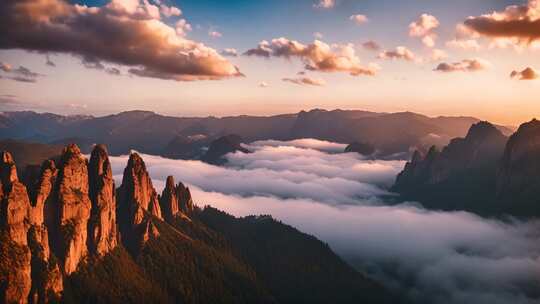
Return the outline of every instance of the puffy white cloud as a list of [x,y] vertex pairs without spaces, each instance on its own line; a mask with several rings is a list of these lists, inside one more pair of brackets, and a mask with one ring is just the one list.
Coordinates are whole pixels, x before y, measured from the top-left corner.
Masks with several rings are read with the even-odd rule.
[[439,27],[440,24],[437,18],[431,15],[427,14],[422,14],[419,19],[409,24],[409,35],[412,37],[420,37],[424,45],[428,47],[435,47],[435,40],[437,36],[434,32],[435,29]]
[[168,6],[163,4],[161,5],[160,6],[160,12],[166,17],[180,16],[182,13],[182,11],[178,8],[174,6]]
[[484,70],[490,67],[492,65],[488,61],[481,59],[465,59],[459,62],[449,63],[442,63],[437,66],[433,71],[444,72],[474,72]]
[[315,40],[313,43],[305,45],[297,41],[282,37],[273,40],[269,42],[265,40],[260,42],[256,48],[247,50],[244,54],[250,56],[256,56],[269,58],[272,57],[281,57],[286,58],[297,57],[303,60],[305,69],[307,70],[325,72],[346,72],[353,76],[364,75],[375,75],[379,67],[374,64],[363,65],[357,55],[352,44],[338,45],[329,45],[319,40]]
[[324,35],[322,33],[318,32],[314,32],[313,35],[313,36],[315,39],[319,39],[319,40],[323,38]]
[[232,48],[225,48],[225,49],[221,51],[221,53],[223,56],[236,57],[238,56],[238,51],[236,49]]
[[283,78],[282,81],[300,85],[320,86],[322,86],[326,85],[326,83],[323,79],[319,78],[306,77],[302,77],[300,78]]
[[350,20],[355,22],[356,24],[361,25],[368,22],[369,20],[367,16],[362,14],[358,14],[350,16]]
[[160,20],[160,8],[144,0],[114,0],[101,7],[90,7],[83,5],[73,4],[60,0],[31,0],[13,1],[0,1],[1,16],[0,21],[0,49],[23,49],[43,52],[66,53],[116,64],[130,66],[129,71],[135,75],[182,81],[220,79],[241,76],[238,68],[219,55],[217,51],[200,43],[187,39],[183,36],[190,27],[185,20],[178,21],[174,29]]
[[414,61],[415,59],[415,55],[412,51],[407,48],[403,46],[399,46],[394,50],[390,50],[381,52],[378,56],[378,58],[383,59],[400,59],[408,61]]
[[262,88],[265,88],[269,86],[269,84],[267,82],[263,81],[259,83],[258,86]]

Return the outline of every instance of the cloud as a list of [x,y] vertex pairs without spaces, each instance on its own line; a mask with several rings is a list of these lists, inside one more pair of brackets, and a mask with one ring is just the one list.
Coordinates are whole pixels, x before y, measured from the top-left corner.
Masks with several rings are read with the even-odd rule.
[[446,46],[453,48],[478,51],[481,49],[480,45],[476,39],[454,39],[446,42]]
[[[130,1],[114,0],[101,7],[90,7],[83,5],[73,4],[60,0],[31,0],[15,1],[10,0],[0,2],[0,49],[21,49],[45,52],[67,53],[82,57],[94,58],[101,61],[129,66],[129,71],[135,75],[180,81],[201,80],[213,80],[241,76],[240,70],[218,54],[215,50],[197,42],[187,39],[178,33],[178,22],[175,29],[160,20],[161,14],[158,7],[144,0],[134,0]],[[185,20],[181,29],[186,30]]]
[[479,71],[487,69],[491,65],[488,61],[481,59],[465,59],[459,62],[449,63],[442,63],[437,66],[433,71],[444,72],[472,72]]
[[538,72],[534,69],[530,67],[528,67],[521,71],[517,71],[515,70],[511,72],[510,77],[514,79],[523,80],[533,80],[538,78],[539,76]]
[[354,15],[350,16],[350,20],[355,22],[357,25],[361,25],[367,23],[369,20],[367,16],[365,15],[359,14]]
[[335,0],[320,0],[319,2],[313,5],[316,8],[329,9],[334,7],[335,5]]
[[269,86],[270,85],[266,82],[263,81],[259,83],[258,86],[258,87],[265,88]]
[[162,4],[159,6],[161,14],[165,15],[164,16],[169,18],[175,16],[180,16],[182,13],[182,11],[178,8],[174,6],[169,6]]
[[319,39],[319,40],[323,38],[325,36],[321,33],[319,32],[315,32],[314,31],[313,36],[315,39]]
[[225,48],[225,49],[221,51],[221,55],[231,57],[237,57],[238,55],[238,51],[236,49],[232,48]]
[[319,78],[303,77],[300,78],[283,78],[282,81],[287,82],[288,82],[300,85],[320,86],[322,86],[326,85],[326,83],[323,79]]
[[440,61],[444,59],[448,58],[448,54],[443,50],[439,49],[434,49],[432,50],[431,59],[433,61]]
[[295,57],[300,58],[304,63],[305,70],[325,72],[346,72],[353,76],[364,75],[375,75],[379,67],[374,64],[370,64],[366,66],[362,64],[356,54],[352,44],[338,45],[329,45],[319,40],[315,40],[312,44],[305,45],[297,41],[282,37],[273,40],[269,42],[265,40],[260,42],[256,48],[247,50],[244,54],[248,56],[256,56],[268,58],[273,57],[279,57],[288,58]]
[[17,96],[10,94],[3,94],[1,95],[0,96],[0,105],[7,106],[20,104],[19,100],[18,100]]
[[373,51],[377,51],[381,49],[380,45],[376,42],[372,40],[370,40],[363,43],[362,42],[362,47],[367,50]]
[[427,14],[422,14],[417,21],[415,21],[409,24],[409,35],[412,37],[418,37],[422,38],[422,43],[428,47],[434,47],[437,36],[434,32],[435,29],[439,27],[440,24],[437,18],[431,15]]
[[[486,219],[464,212],[444,212],[428,211],[412,204],[392,206],[385,206],[378,196],[387,194],[380,185],[390,185],[404,163],[366,160],[353,153],[331,154],[343,147],[339,144],[304,139],[292,142],[268,141],[254,142],[249,147],[255,152],[248,154],[236,153],[227,155],[230,164],[226,167],[216,167],[196,161],[170,160],[155,156],[143,155],[147,167],[159,192],[163,187],[166,176],[171,175],[189,185],[197,205],[202,206],[208,204],[238,216],[269,214],[275,218],[321,239],[350,264],[410,299],[412,303],[449,304],[467,303],[490,304],[516,303],[523,304],[537,303],[540,267],[540,222],[501,221]],[[110,158],[116,181],[120,183],[127,156]]]
[[400,59],[408,61],[414,61],[415,59],[415,54],[407,48],[403,46],[399,46],[394,50],[381,52],[378,56],[378,58],[383,59]]
[[496,40],[500,39],[508,41],[517,45],[528,45],[540,38],[540,1],[534,0],[530,0],[526,5],[513,5],[506,7],[503,11],[486,14],[479,16],[471,16],[465,20],[464,25],[477,34],[486,37]]
[[212,30],[208,32],[208,35],[213,38],[221,38],[222,36],[223,35],[219,32],[214,30]]
[[0,62],[0,70],[4,73],[6,78],[15,81],[29,83],[33,83],[37,82],[37,78],[45,75],[34,72],[27,68],[23,66],[19,66],[19,67],[15,69],[9,63]]

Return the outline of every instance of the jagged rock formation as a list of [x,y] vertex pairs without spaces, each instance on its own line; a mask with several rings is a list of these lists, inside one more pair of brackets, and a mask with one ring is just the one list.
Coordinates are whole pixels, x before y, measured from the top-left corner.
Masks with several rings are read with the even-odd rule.
[[173,220],[175,217],[189,215],[193,210],[193,203],[190,192],[189,188],[184,186],[180,181],[175,187],[174,176],[168,176],[166,180],[166,185],[160,197],[160,201],[161,209],[163,213],[165,220],[169,222]]
[[127,243],[128,248],[135,249],[140,245],[145,243],[149,234],[147,232],[152,230],[150,221],[154,218],[158,219],[162,219],[160,206],[156,190],[154,188],[143,159],[136,153],[132,153],[125,168],[121,187],[119,189],[119,211],[121,215],[119,219],[121,232],[123,240]]
[[355,142],[350,144],[345,148],[344,152],[346,153],[355,152],[362,155],[367,156],[371,155],[375,152],[375,148],[371,145],[364,143]]
[[[494,198],[495,178],[499,162],[502,156],[507,139],[497,128],[487,122],[480,122],[471,126],[465,138],[455,138],[441,151],[432,146],[424,157],[418,150],[414,153],[411,161],[406,164],[403,171],[397,177],[393,190],[402,194],[404,198],[418,200],[428,207],[453,210],[468,210],[482,212],[490,208],[483,204]],[[475,201],[474,206],[469,204]]]
[[64,272],[69,274],[75,271],[79,263],[84,259],[88,252],[87,244],[87,227],[90,216],[91,202],[89,196],[89,190],[87,160],[83,157],[79,148],[75,145],[68,145],[63,152],[58,177],[58,186],[59,230],[62,240],[59,244],[57,251],[58,257],[62,260]]
[[244,153],[249,153],[252,152],[242,146],[243,141],[241,137],[237,135],[226,135],[228,136],[223,136],[213,141],[212,142],[208,150],[202,158],[203,161],[212,164],[220,165],[225,163],[227,161],[223,158],[226,154],[238,151]]
[[30,209],[30,204],[27,193],[26,188],[18,179],[16,167],[11,154],[3,151],[0,155],[0,225],[1,229],[0,250],[0,272],[5,279],[0,285],[0,301],[6,303],[25,303],[31,288],[31,255],[27,243],[27,237],[28,227],[27,223]]
[[540,156],[540,121],[533,119],[532,121],[522,124],[516,132],[509,139],[503,155],[498,176],[496,189],[499,201],[500,199],[503,205],[514,210],[519,214],[525,214],[530,213],[534,210],[534,214],[540,214]]
[[92,204],[91,215],[89,226],[89,238],[90,249],[92,252],[102,256],[113,249],[117,246],[116,206],[115,187],[111,166],[105,146],[101,145],[96,145],[92,151],[88,167],[89,179],[89,193]]

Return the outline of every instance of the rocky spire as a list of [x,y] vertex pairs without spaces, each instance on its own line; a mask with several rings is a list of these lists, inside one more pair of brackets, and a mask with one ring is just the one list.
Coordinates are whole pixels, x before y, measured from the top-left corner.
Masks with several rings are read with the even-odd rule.
[[122,184],[119,190],[119,221],[124,245],[132,249],[136,246],[146,241],[143,237],[144,231],[148,230],[144,227],[150,227],[147,221],[152,221],[151,215],[162,220],[160,206],[158,202],[157,193],[154,188],[150,177],[146,169],[145,163],[137,153],[132,153],[125,169]]
[[2,256],[0,263],[0,280],[6,283],[0,285],[0,302],[7,303],[27,303],[27,299],[31,288],[31,256],[30,251],[27,245],[27,235],[28,227],[27,222],[30,208],[30,204],[26,188],[18,179],[15,163],[10,153],[4,150],[0,155],[0,256]]
[[82,155],[77,145],[72,144],[64,148],[61,158],[61,162],[58,177],[58,200],[60,233],[61,237],[60,245],[58,249],[58,256],[63,262],[64,270],[66,274],[70,274],[76,270],[78,265],[88,252],[86,244],[87,240],[87,224],[90,216],[91,202],[89,197],[87,160]]
[[174,180],[173,176],[168,176],[166,182],[166,186],[164,189],[160,198],[160,202],[164,217],[167,221],[171,221],[175,217],[181,214],[187,215],[193,211],[193,204],[189,188],[185,187],[183,183],[179,182],[175,187]]
[[100,256],[102,256],[116,247],[117,243],[116,206],[115,187],[111,167],[105,145],[96,145],[92,151],[88,167],[89,181],[89,193],[92,204],[91,217],[89,224],[89,242],[90,250]]
[[170,221],[178,214],[179,210],[179,206],[177,198],[176,189],[173,176],[168,176],[166,180],[166,185],[164,189],[160,198],[160,203],[164,218],[168,221]]

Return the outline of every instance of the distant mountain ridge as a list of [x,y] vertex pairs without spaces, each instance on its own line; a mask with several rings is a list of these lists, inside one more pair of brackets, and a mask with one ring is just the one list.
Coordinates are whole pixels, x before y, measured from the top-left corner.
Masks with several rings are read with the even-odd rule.
[[[210,142],[225,135],[236,134],[248,142],[271,139],[280,140],[290,140],[304,138],[312,138],[349,144],[355,142],[370,144],[384,155],[406,152],[415,148],[426,149],[433,144],[441,146],[447,143],[452,138],[464,136],[471,125],[479,120],[472,117],[430,117],[410,112],[394,113],[381,113],[352,110],[335,110],[331,111],[317,109],[298,113],[272,116],[250,116],[244,115],[218,118],[214,117],[178,117],[166,116],[146,111],[132,111],[100,117],[84,116],[63,116],[49,113],[21,112],[0,112],[0,139],[12,139],[63,144],[73,141],[82,147],[83,151],[93,143],[105,143],[113,155],[126,154],[132,149],[145,153],[181,158],[196,158],[202,155],[200,151],[202,146],[209,146]],[[503,133],[508,134],[513,131],[507,127],[497,126]],[[182,143],[189,143],[188,147]]]

